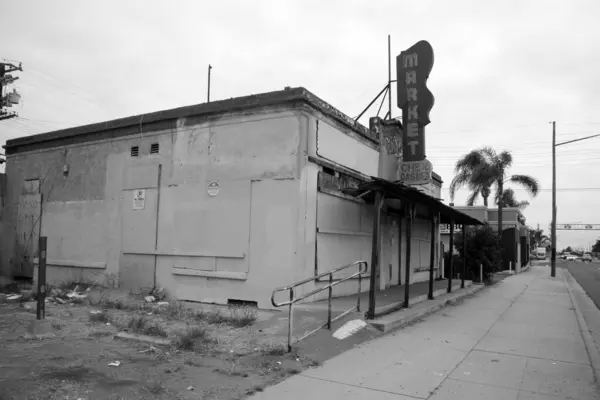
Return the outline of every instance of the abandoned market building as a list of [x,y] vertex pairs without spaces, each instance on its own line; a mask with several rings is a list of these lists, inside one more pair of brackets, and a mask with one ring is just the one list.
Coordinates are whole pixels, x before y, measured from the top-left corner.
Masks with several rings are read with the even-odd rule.
[[[33,277],[39,235],[47,237],[48,282],[89,281],[135,290],[160,286],[177,299],[224,304],[239,301],[256,303],[260,308],[272,308],[270,296],[273,289],[360,260],[371,261],[374,211],[369,194],[359,189],[377,176],[381,141],[373,133],[303,88],[288,88],[284,90],[178,108],[9,140],[6,145],[6,193],[0,264],[2,274]],[[419,190],[404,190],[417,205],[412,225],[409,283],[428,281],[432,265],[437,278],[441,269],[439,223],[431,223],[433,213],[459,219],[458,223],[479,223],[439,202],[442,179],[435,174],[432,182]],[[406,241],[401,194],[393,204],[384,203],[380,219],[381,235],[376,287],[382,290],[401,283],[406,275]],[[357,293],[356,282],[335,286],[335,296]],[[300,290],[306,293],[327,282],[314,281]],[[325,291],[311,299],[325,298]]]

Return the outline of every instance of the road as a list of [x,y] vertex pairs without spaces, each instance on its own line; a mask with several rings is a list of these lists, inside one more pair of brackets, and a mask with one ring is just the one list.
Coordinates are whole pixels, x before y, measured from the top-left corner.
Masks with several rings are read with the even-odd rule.
[[598,308],[600,309],[600,262],[596,261],[591,263],[573,262],[569,262],[562,260],[557,260],[557,268],[566,268],[582,287]]

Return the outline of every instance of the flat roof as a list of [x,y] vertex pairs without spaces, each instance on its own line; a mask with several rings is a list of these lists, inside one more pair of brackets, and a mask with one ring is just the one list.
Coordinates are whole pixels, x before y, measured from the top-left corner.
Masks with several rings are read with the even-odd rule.
[[[148,113],[96,123],[11,139],[3,146],[7,155],[14,154],[36,149],[41,149],[60,145],[79,143],[107,138],[113,138],[135,134],[141,126],[162,123],[188,117],[216,116],[228,112],[244,111],[252,109],[289,103],[305,103],[331,117],[357,133],[375,143],[379,143],[379,138],[366,127],[321,99],[304,87],[288,88],[282,90],[215,101]],[[433,172],[434,177],[441,181],[441,177],[437,173]]]
[[146,125],[163,121],[189,117],[218,115],[228,112],[243,111],[251,109],[296,102],[307,103],[350,128],[365,137],[377,143],[379,139],[364,126],[319,98],[303,87],[287,88],[283,90],[222,100],[148,113],[97,123],[69,128],[8,140],[3,147],[7,150],[7,154],[13,154],[27,150],[23,148],[35,144],[48,143],[78,136],[86,136],[88,140],[95,140],[98,134],[110,130],[131,127],[139,128],[141,124]]

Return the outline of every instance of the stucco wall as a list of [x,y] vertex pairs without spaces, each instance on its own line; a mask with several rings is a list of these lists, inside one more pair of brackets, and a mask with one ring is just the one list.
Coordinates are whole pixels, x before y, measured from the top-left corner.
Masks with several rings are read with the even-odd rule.
[[[4,232],[5,218],[6,209],[5,211],[6,191],[6,174],[0,172],[0,241],[4,241],[7,239]],[[10,274],[10,272],[0,260],[0,277],[8,277]]]
[[[323,167],[312,162],[305,165],[306,176],[310,176],[308,193],[306,234],[309,239],[307,243],[312,253],[307,252],[306,271],[305,279],[314,273],[316,262],[316,270],[320,273],[360,260],[366,260],[371,265],[371,250],[373,223],[373,207],[335,191],[319,191],[317,185],[319,171],[323,171]],[[377,175],[379,156],[378,145],[319,115],[311,114],[308,120],[308,155],[350,169],[366,177]],[[380,266],[377,287],[382,289],[391,284],[397,284],[399,273],[404,282],[405,271],[406,242],[405,223],[402,223],[402,235],[400,239],[399,217],[383,212],[381,220],[381,235]],[[428,280],[428,272],[415,272],[416,269],[429,268],[430,258],[430,222],[419,220],[413,228],[411,267],[411,283]],[[352,281],[336,286],[332,292],[335,297],[354,293],[358,290],[357,281]],[[398,244],[401,240],[402,264],[399,269]],[[309,300],[322,299],[327,296],[327,292],[321,292]],[[363,279],[362,291],[367,291],[369,287],[369,279]],[[315,288],[306,284],[304,292]],[[439,187],[432,187],[431,191],[439,193]],[[336,277],[342,277],[344,273],[338,273]],[[317,285],[324,285],[328,282],[323,281]],[[312,221],[316,221],[316,225],[312,227]]]
[[[50,280],[97,280],[132,288],[153,286],[156,265],[156,281],[179,298],[202,301],[213,300],[225,303],[230,298],[258,302],[261,307],[270,306],[270,290],[295,278],[295,266],[299,243],[300,200],[301,166],[305,159],[305,144],[301,142],[302,130],[306,130],[306,119],[301,112],[278,106],[247,114],[221,115],[211,120],[190,118],[177,120],[158,130],[142,126],[142,132],[122,138],[12,155],[7,162],[8,184],[7,214],[15,215],[23,180],[40,177],[43,197],[42,235],[48,236],[48,276]],[[14,240],[2,242],[2,263],[9,266],[14,250]],[[137,188],[145,191],[146,197],[144,210],[133,210],[133,195]],[[212,181],[219,182],[220,190],[216,197],[207,196],[207,184]],[[16,218],[10,218],[8,234],[14,237],[17,227]],[[152,143],[159,143],[159,154],[149,154]],[[131,146],[139,146],[140,157],[131,157]],[[68,165],[68,174],[63,174],[63,165]]]

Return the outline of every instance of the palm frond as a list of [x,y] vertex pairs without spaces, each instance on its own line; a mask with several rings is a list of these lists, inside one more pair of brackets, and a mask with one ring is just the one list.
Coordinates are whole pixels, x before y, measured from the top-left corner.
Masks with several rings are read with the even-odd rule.
[[473,150],[463,156],[456,162],[454,170],[455,174],[465,170],[469,171],[473,171],[479,164],[485,163],[485,159],[479,150]]
[[482,187],[491,187],[498,179],[500,175],[498,170],[493,165],[489,164],[482,164],[473,171],[471,181],[475,186]]
[[487,157],[488,163],[491,164],[495,163],[497,158],[497,154],[495,150],[491,147],[487,146],[480,148],[479,151],[484,157]]
[[498,156],[498,163],[502,170],[506,170],[512,166],[513,160],[512,154],[508,151],[502,151]]
[[471,178],[471,173],[467,170],[461,170],[452,180],[450,185],[449,190],[451,201],[453,201],[457,190],[464,185],[470,182]]
[[466,205],[469,206],[474,206],[475,203],[477,199],[480,194],[480,190],[478,189],[476,189],[472,191],[472,192],[469,196],[466,202]]
[[539,192],[540,186],[538,180],[530,176],[526,175],[512,175],[509,179],[510,182],[518,184],[524,188],[525,188],[528,193],[534,198]]

